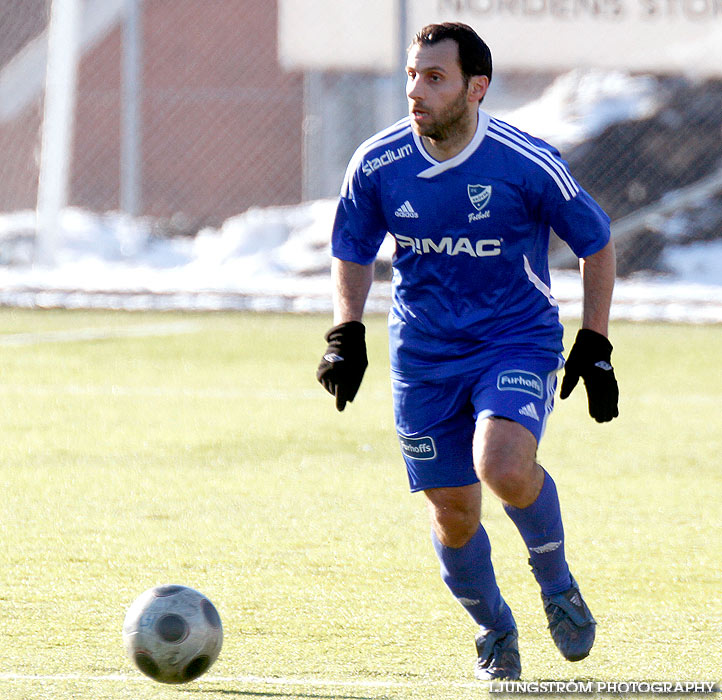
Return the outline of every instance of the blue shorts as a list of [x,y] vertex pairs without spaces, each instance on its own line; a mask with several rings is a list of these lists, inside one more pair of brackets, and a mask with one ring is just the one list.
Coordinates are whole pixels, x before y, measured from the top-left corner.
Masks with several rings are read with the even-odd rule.
[[538,354],[531,356],[515,355],[491,360],[488,366],[471,374],[433,381],[411,382],[394,378],[392,384],[395,422],[412,492],[440,487],[463,486],[478,482],[473,463],[472,445],[476,422],[494,415],[518,422],[533,433],[538,443],[543,435],[547,419],[552,410],[557,382],[556,375],[563,365],[562,356],[554,353]]

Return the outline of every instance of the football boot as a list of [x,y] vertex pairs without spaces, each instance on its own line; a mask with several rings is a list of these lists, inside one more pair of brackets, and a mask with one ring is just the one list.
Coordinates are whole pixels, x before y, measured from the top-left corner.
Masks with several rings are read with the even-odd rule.
[[596,622],[581,595],[578,585],[572,575],[571,580],[571,587],[564,592],[547,596],[542,594],[542,599],[548,622],[548,627],[553,640],[562,655],[569,661],[578,661],[588,656],[595,639]]
[[516,628],[501,632],[482,628],[477,634],[475,639],[478,657],[475,666],[475,677],[479,680],[519,680],[521,673],[521,665],[518,644],[518,633]]

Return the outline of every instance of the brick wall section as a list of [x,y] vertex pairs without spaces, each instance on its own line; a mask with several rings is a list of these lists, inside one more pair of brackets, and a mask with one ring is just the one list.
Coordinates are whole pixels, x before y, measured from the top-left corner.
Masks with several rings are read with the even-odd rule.
[[[35,206],[38,171],[37,162],[39,148],[42,105],[39,98],[26,109],[23,115],[9,124],[0,123],[0,211],[31,208]],[[47,22],[47,0],[1,0],[0,5],[0,68],[6,63],[26,44],[42,32]]]
[[48,0],[1,0],[0,5],[0,67],[8,61],[31,39],[41,33],[46,25],[49,11]]
[[[143,12],[142,188],[143,214],[166,218],[181,214],[191,227],[217,223],[252,206],[291,204],[301,200],[303,82],[301,74],[286,74],[277,66],[276,5],[266,0],[145,0]],[[72,183],[72,204],[100,211],[119,207],[119,164],[121,32],[119,26],[84,56],[80,68]],[[41,98],[23,117],[10,124],[0,124],[0,148],[11,157],[0,166],[0,211],[34,205],[34,179],[38,174],[28,160],[32,150],[30,141],[37,138]]]

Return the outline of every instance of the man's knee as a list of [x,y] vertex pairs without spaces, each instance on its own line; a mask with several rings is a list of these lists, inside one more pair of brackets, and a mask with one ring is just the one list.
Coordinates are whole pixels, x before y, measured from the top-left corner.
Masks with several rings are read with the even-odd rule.
[[430,489],[424,492],[426,496],[432,528],[441,544],[447,547],[459,548],[465,545],[473,536],[478,529],[480,518],[481,499],[480,484],[474,484],[469,486],[448,488]]
[[478,476],[495,494],[505,502],[518,507],[524,507],[532,502],[538,494],[541,484],[540,478],[543,473],[536,461],[536,438],[523,425],[501,418],[492,417],[483,421],[478,425],[474,441],[474,461]]

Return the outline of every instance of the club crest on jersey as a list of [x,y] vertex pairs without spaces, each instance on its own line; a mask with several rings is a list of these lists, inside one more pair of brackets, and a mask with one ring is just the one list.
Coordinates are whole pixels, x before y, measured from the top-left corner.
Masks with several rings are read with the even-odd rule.
[[471,202],[478,212],[479,211],[483,210],[488,204],[490,200],[492,192],[492,187],[489,185],[473,185],[469,184],[467,188],[468,195]]
[[469,213],[469,222],[476,221],[482,219],[489,218],[490,214],[490,210],[485,210],[491,198],[492,192],[492,185],[468,184],[467,191],[470,200],[477,212]]

